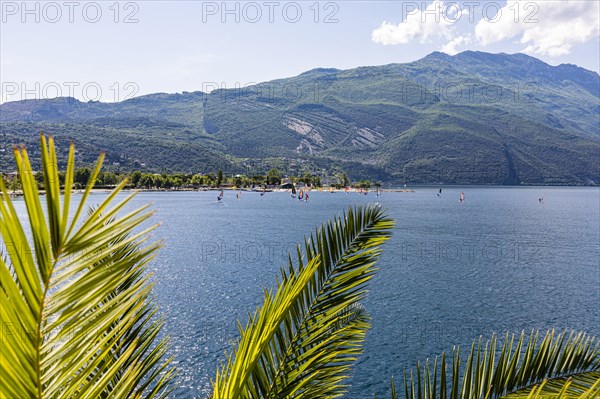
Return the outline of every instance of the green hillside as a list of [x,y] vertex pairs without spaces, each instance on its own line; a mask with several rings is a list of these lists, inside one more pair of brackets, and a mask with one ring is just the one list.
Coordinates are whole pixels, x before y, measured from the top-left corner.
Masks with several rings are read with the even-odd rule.
[[220,168],[229,173],[263,173],[274,165],[296,171],[347,171],[351,178],[381,180],[388,184],[421,183],[522,184],[600,184],[600,75],[573,65],[551,66],[530,56],[465,52],[454,56],[436,53],[411,63],[358,68],[349,70],[315,69],[295,77],[267,82],[243,89],[219,90],[210,93],[152,94],[117,103],[83,103],[71,98],[20,101],[0,105],[0,167],[5,171],[11,164],[10,144],[25,143],[32,149],[40,129],[55,135],[58,140],[74,140],[78,143],[79,159],[88,164],[101,148],[107,151],[110,166],[127,170],[209,172]]

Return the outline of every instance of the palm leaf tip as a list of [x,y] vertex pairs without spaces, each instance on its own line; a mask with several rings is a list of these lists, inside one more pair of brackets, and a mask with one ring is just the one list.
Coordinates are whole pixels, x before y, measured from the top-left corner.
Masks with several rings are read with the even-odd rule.
[[598,399],[600,395],[600,344],[596,338],[583,333],[567,332],[557,334],[553,331],[548,331],[541,340],[538,332],[533,332],[527,337],[523,332],[515,343],[515,336],[507,335],[501,349],[497,350],[497,340],[495,336],[484,344],[481,340],[473,345],[465,363],[461,363],[459,347],[452,351],[452,368],[447,369],[444,355],[442,355],[439,369],[435,360],[433,372],[427,364],[423,369],[419,364],[416,371],[417,376],[424,374],[432,377],[424,379],[405,379],[406,399],[422,399],[436,397],[485,399],[521,399],[525,398],[564,399],[573,398]]
[[120,187],[85,216],[86,201],[101,166],[99,161],[73,216],[70,212],[71,188],[73,183],[74,147],[70,147],[64,189],[61,194],[54,139],[40,135],[41,154],[46,193],[46,212],[43,211],[42,197],[38,194],[27,152],[24,148],[14,150],[16,158],[31,235],[29,239],[4,186],[0,182],[2,197],[0,204],[0,230],[2,241],[7,247],[20,249],[6,252],[6,257],[0,257],[0,297],[2,325],[17,325],[29,333],[6,337],[0,349],[0,392],[7,397],[22,398],[127,397],[162,398],[169,392],[172,372],[164,358],[166,341],[156,339],[162,323],[154,317],[157,309],[151,299],[151,286],[145,268],[157,249],[155,244],[145,244],[150,229],[138,231],[151,214],[142,209],[123,216],[119,213],[132,197],[113,204]]
[[369,316],[359,302],[366,295],[366,286],[374,272],[374,265],[380,253],[380,247],[390,236],[394,223],[379,205],[349,208],[344,214],[324,224],[298,248],[296,263],[291,260],[282,269],[282,277],[275,292],[267,292],[262,307],[253,314],[241,332],[241,337],[227,363],[218,371],[214,384],[213,399],[248,398],[331,398],[340,396],[344,389],[344,382],[353,363],[362,350],[362,346],[369,323]]

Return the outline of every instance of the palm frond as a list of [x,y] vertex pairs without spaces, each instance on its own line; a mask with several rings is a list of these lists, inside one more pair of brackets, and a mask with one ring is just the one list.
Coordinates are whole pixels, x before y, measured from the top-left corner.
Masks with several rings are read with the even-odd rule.
[[0,259],[0,318],[3,326],[11,326],[13,333],[4,335],[0,353],[0,392],[8,398],[163,398],[168,394],[173,373],[164,357],[166,341],[156,339],[162,323],[154,316],[156,308],[151,299],[151,283],[145,269],[159,245],[145,244],[152,227],[139,231],[141,226],[151,215],[144,207],[121,217],[118,213],[132,199],[131,195],[113,206],[115,198],[126,182],[117,187],[98,207],[84,216],[87,201],[105,156],[101,154],[73,218],[70,213],[74,165],[74,145],[70,147],[62,204],[54,140],[41,135],[42,166],[46,191],[46,214],[36,186],[27,152],[24,148],[15,148],[14,152],[21,181],[31,235],[30,241],[5,188],[1,182],[2,199],[0,203],[0,231],[8,259]]
[[[433,370],[428,360],[423,368],[419,363],[416,370],[409,375],[405,374],[405,398],[410,399],[452,399],[541,398],[598,398],[600,393],[600,341],[583,333],[565,332],[558,334],[549,330],[540,342],[539,332],[532,332],[528,339],[523,332],[515,345],[515,336],[507,335],[500,351],[497,350],[497,340],[495,336],[484,344],[481,339],[473,343],[465,364],[461,363],[460,348],[453,348],[451,366],[446,365],[445,353],[433,362]],[[391,397],[396,398],[394,386]]]
[[240,327],[241,337],[225,365],[217,373],[214,385],[213,399],[252,398],[330,398],[342,396],[344,389],[344,381],[352,364],[361,352],[366,331],[369,326],[368,317],[358,303],[366,295],[366,285],[375,271],[374,264],[380,252],[380,247],[390,236],[390,230],[394,224],[379,206],[350,208],[344,215],[324,225],[312,236],[297,251],[297,267],[291,259],[282,270],[282,278],[275,293],[267,291],[261,308],[252,315],[245,328]]
[[569,377],[556,378],[543,381],[541,384],[525,388],[502,397],[508,399],[596,399],[600,398],[600,371],[592,371],[590,372],[576,374]]

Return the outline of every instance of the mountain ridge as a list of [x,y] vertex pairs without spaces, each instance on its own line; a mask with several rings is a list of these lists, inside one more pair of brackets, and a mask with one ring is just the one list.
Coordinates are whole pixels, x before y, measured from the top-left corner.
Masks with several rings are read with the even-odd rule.
[[[453,56],[435,52],[413,62],[347,69],[315,68],[293,77],[273,80],[242,89],[221,89],[210,92],[152,93],[116,103],[82,102],[72,98],[10,102],[0,105],[0,132],[4,145],[31,141],[31,130],[40,128],[57,136],[86,142],[92,148],[114,151],[115,164],[126,169],[145,167],[150,170],[192,172],[218,167],[233,173],[253,165],[257,174],[272,165],[316,173],[347,171],[357,176],[386,182],[504,184],[599,184],[600,168],[596,163],[600,149],[600,74],[569,64],[552,66],[526,54],[496,54],[468,51]],[[176,160],[166,161],[177,151],[184,151]],[[0,154],[0,167],[6,165],[5,152]],[[86,137],[78,129],[102,136]],[[132,141],[123,144],[124,136]]]

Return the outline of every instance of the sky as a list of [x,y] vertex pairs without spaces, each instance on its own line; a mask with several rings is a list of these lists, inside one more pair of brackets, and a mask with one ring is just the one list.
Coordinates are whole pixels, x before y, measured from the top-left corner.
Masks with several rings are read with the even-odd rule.
[[452,54],[467,50],[512,53],[523,52],[553,65],[569,63],[600,72],[600,1],[591,0],[493,1],[249,1],[69,1],[31,2],[1,0],[0,5],[0,102],[69,96],[85,101],[121,101],[136,96],[158,92],[209,91],[215,88],[233,88],[296,75],[317,67],[346,69],[362,66],[412,62],[436,50]]

